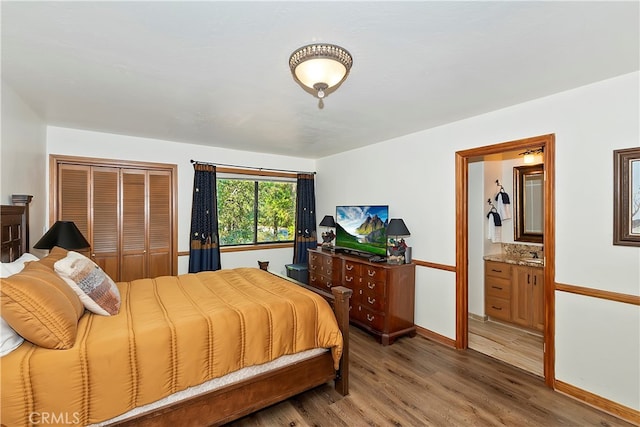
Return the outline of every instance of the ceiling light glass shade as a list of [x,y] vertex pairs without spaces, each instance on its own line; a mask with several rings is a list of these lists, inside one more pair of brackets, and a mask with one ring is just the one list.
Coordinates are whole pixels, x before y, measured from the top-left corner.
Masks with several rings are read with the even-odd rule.
[[325,91],[338,85],[344,81],[350,70],[353,62],[352,57],[349,52],[339,46],[328,44],[311,44],[303,47],[297,50],[290,56],[289,63],[291,71],[297,81],[308,88],[314,91],[318,98],[323,98],[325,95]]

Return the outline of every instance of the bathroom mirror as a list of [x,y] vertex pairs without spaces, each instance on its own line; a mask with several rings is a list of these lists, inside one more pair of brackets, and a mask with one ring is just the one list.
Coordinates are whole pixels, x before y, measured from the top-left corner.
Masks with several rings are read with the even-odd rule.
[[544,219],[544,164],[538,164],[536,165],[514,167],[513,175],[514,177],[514,240],[524,242],[543,243]]

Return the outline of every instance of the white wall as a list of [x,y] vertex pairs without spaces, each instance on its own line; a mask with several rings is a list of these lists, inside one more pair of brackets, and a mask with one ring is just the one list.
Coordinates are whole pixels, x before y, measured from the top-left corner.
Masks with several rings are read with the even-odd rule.
[[[317,160],[317,218],[335,212],[335,206],[343,204],[389,204],[391,217],[403,217],[412,234],[406,241],[413,247],[413,258],[448,265],[455,265],[455,175],[454,152],[549,133],[556,134],[556,282],[635,295],[640,295],[640,248],[612,246],[612,150],[639,146],[639,72],[573,90],[326,158]],[[556,378],[640,411],[640,318],[639,307],[556,291]],[[188,251],[188,222],[193,171],[188,159],[283,169],[314,170],[313,160],[244,152],[95,132],[48,127],[46,153],[178,164],[179,208],[179,250]],[[48,187],[47,162],[43,148],[42,121],[3,82],[2,89],[2,197],[5,204],[10,194],[21,192],[35,195],[33,224],[45,224]],[[419,267],[416,278],[416,324],[445,336],[455,339],[455,273]],[[291,261],[292,250],[223,254],[223,266],[255,265],[258,260],[270,260],[272,270]]]
[[487,220],[486,215],[489,210],[487,202],[486,188],[487,186],[485,177],[492,174],[486,168],[492,166],[487,162],[478,161],[469,163],[468,172],[468,269],[468,312],[481,317],[485,316],[484,291],[484,264],[483,255],[487,254],[485,247],[488,245],[497,246],[499,251],[500,245],[492,243],[486,237],[486,228]]
[[[46,126],[42,118],[26,104],[24,100],[3,80],[1,96],[1,133],[0,150],[1,154],[0,167],[0,203],[5,204],[11,204],[11,194],[26,194],[34,196],[30,208],[30,247],[38,241],[43,234],[46,223],[44,213],[47,205],[45,179],[47,162],[46,157]],[[37,255],[40,251],[35,250]]]
[[[455,152],[462,150],[551,133],[556,134],[556,282],[634,295],[640,295],[640,248],[612,246],[612,226],[613,150],[637,146],[640,140],[639,81],[640,73],[636,72],[479,116],[318,160],[317,208],[320,213],[332,212],[337,204],[374,203],[389,204],[392,217],[403,217],[411,233],[408,243],[412,246],[414,259],[455,266]],[[636,410],[640,410],[640,323],[638,319],[639,307],[556,292],[556,378]],[[455,339],[455,274],[419,267],[416,286],[416,323],[420,326]]]
[[[167,141],[49,126],[47,130],[47,155],[53,154],[176,164],[178,165],[178,251],[189,251],[189,240],[193,179],[193,169],[190,159],[200,161],[278,169],[308,171],[314,171],[314,161],[309,159],[255,153]],[[292,262],[293,250],[289,248],[227,253],[222,254],[221,261],[223,268],[230,268],[244,266],[257,267],[257,260],[270,261],[269,270],[285,274],[284,265]],[[188,272],[188,257],[179,257],[179,273]]]

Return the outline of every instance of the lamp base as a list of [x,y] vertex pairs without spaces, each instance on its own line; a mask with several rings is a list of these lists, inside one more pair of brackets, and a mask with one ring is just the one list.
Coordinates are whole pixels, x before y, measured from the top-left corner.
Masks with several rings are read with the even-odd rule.
[[324,243],[321,245],[321,249],[324,251],[328,251],[334,253],[335,251],[335,246],[334,246],[330,243]]
[[404,255],[388,255],[387,258],[387,264],[396,264],[394,265],[404,264],[405,262],[405,260]]

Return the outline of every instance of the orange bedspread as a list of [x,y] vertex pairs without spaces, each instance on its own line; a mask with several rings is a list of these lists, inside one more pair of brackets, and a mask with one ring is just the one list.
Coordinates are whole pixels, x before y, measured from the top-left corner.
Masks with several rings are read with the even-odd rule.
[[48,350],[26,342],[16,350],[1,359],[1,423],[7,426],[29,425],[44,414],[81,425],[103,421],[186,388],[250,365],[265,363],[280,356],[318,347],[331,348],[336,368],[342,351],[342,337],[333,313],[325,300],[309,291],[259,269],[246,268],[140,280],[118,284],[123,299],[119,315],[108,317],[85,313],[80,320],[75,346],[68,350]]

